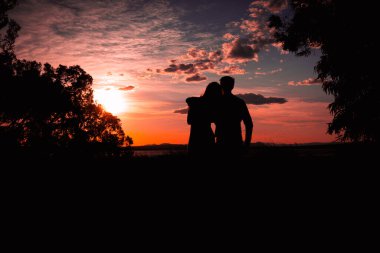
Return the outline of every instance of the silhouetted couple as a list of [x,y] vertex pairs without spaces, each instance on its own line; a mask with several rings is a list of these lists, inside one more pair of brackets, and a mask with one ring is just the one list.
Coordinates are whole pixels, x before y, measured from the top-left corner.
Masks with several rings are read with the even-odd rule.
[[[210,83],[201,97],[191,97],[186,99],[189,108],[187,121],[191,126],[188,148],[189,154],[193,157],[199,157],[206,158],[214,155],[233,156],[237,156],[244,147],[248,147],[251,141],[253,124],[247,107],[244,101],[232,94],[235,81],[233,77],[225,76],[220,79],[220,85],[216,82]],[[241,126],[243,120],[245,127],[245,139],[243,142]],[[210,124],[215,123],[215,134]]]

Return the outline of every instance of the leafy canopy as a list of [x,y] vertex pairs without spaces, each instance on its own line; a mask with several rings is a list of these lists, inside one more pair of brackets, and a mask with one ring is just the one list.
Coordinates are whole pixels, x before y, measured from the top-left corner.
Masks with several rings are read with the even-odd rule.
[[275,39],[282,44],[283,49],[293,52],[299,56],[308,56],[314,48],[320,48],[321,57],[315,68],[319,79],[323,81],[323,88],[325,92],[334,96],[334,101],[329,105],[329,109],[333,116],[333,120],[328,127],[328,133],[337,134],[339,139],[345,141],[367,141],[378,142],[380,138],[380,93],[375,61],[378,50],[377,45],[377,9],[373,1],[363,2],[331,0],[290,0],[292,12],[288,17],[277,15],[270,18],[269,26],[275,30]]

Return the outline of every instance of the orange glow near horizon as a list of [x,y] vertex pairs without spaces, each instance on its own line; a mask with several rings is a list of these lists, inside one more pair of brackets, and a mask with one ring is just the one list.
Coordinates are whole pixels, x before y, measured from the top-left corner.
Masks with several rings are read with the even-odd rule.
[[[322,142],[331,142],[335,140],[336,136],[326,134],[327,124],[331,119],[331,116],[326,108],[328,103],[309,103],[291,100],[288,103],[281,105],[276,104],[259,106],[249,106],[254,125],[252,143],[258,142],[286,144]],[[135,146],[154,144],[170,143],[175,144],[187,144],[190,132],[190,126],[186,123],[186,114],[174,114],[173,112],[152,118],[144,115],[143,113],[136,116],[131,111],[121,116],[124,131],[133,138]]]
[[104,89],[100,90],[95,90],[94,93],[94,97],[95,101],[103,106],[105,110],[115,115],[117,115],[121,113],[126,112],[127,108],[127,105],[126,100],[121,91],[112,89]]

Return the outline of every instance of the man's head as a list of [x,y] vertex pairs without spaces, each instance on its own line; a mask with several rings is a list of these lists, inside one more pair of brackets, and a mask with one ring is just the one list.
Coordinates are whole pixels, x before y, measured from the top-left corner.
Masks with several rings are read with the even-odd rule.
[[234,87],[235,79],[233,77],[229,76],[225,76],[220,79],[220,84],[222,88],[225,93],[231,93],[231,92]]

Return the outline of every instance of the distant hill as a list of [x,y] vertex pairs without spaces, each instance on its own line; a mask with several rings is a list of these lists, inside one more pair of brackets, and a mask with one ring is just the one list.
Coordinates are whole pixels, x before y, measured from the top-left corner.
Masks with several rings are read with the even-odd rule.
[[185,150],[187,149],[187,145],[185,144],[175,144],[164,143],[160,144],[155,144],[139,146],[133,146],[133,149],[136,150],[172,150],[170,149],[177,150]]
[[[177,144],[163,143],[161,144],[154,144],[139,146],[133,146],[134,151],[135,150],[186,150],[187,148],[187,144]],[[272,143],[258,142],[254,142],[256,143],[251,143],[251,147],[255,147],[276,146],[320,146],[329,145],[340,144],[335,142],[327,143],[321,143],[317,142],[309,143],[300,143],[288,144]]]
[[331,145],[342,144],[338,142],[320,142],[302,143],[295,143],[291,144],[281,143],[272,143],[258,142],[254,142],[256,143],[251,143],[250,147],[265,146],[316,146]]

